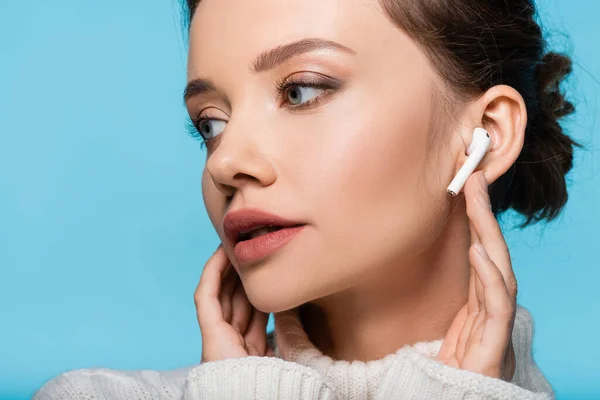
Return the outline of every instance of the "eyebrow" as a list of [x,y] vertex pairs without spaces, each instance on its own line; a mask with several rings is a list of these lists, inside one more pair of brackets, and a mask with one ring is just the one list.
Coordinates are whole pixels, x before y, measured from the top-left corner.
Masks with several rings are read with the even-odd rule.
[[[298,55],[319,50],[330,49],[341,51],[353,55],[357,54],[355,51],[345,46],[333,41],[319,38],[306,38],[294,42],[278,46],[269,50],[265,51],[258,55],[250,65],[250,70],[254,73],[260,73],[274,68],[291,58]],[[212,81],[203,78],[199,78],[188,82],[184,90],[183,99],[184,103],[188,101],[192,97],[211,92],[220,92]]]

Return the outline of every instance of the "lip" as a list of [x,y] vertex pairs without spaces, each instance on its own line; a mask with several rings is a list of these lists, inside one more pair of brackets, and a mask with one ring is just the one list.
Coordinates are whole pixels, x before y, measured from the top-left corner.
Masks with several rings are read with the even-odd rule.
[[[247,208],[229,212],[226,214],[223,220],[223,230],[226,237],[229,242],[234,248],[234,255],[239,264],[246,264],[252,262],[258,261],[272,254],[284,246],[298,234],[304,227],[306,223],[287,219],[260,209],[252,208]],[[282,226],[283,229],[265,234],[255,238],[238,242],[239,233],[250,230],[263,225],[275,225]]]
[[299,225],[301,226],[286,227],[279,230],[262,235],[252,239],[242,241],[237,243],[234,248],[234,255],[236,260],[241,267],[261,260],[276,252],[283,247],[295,237],[300,231],[304,229],[305,225]]

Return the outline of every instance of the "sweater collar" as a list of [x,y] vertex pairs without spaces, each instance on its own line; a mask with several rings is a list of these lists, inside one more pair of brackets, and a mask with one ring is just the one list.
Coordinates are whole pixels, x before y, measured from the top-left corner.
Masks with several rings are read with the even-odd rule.
[[401,352],[408,348],[430,357],[434,357],[439,352],[444,338],[431,341],[424,341],[409,345],[405,345],[396,351],[381,358],[364,362],[359,360],[350,362],[343,360],[336,360],[326,355],[316,347],[308,337],[302,325],[297,309],[292,309],[274,314],[275,326],[274,336],[275,340],[275,356],[282,359],[317,369],[321,372],[326,373],[333,368],[345,368],[351,364],[355,368],[372,370],[372,372],[383,371],[398,357]]
[[[293,309],[274,314],[275,324],[274,340],[270,343],[274,348],[275,356],[284,360],[294,362],[317,371],[326,381],[334,387],[340,398],[347,399],[373,399],[383,386],[396,385],[397,377],[402,375],[404,380],[412,382],[411,367],[426,368],[429,374],[439,370],[440,365],[432,360],[438,354],[444,338],[431,341],[418,342],[411,345],[405,345],[394,353],[386,355],[382,358],[365,362],[356,360],[351,362],[343,360],[335,360],[324,354],[311,342],[303,328],[297,309]],[[512,337],[517,363],[515,374],[511,382],[521,385],[540,372],[533,367],[532,352],[533,323],[530,311],[518,304],[516,313]],[[486,378],[480,375],[442,365],[443,373],[457,377],[467,373],[469,379],[481,380]],[[393,372],[397,375],[387,375]]]

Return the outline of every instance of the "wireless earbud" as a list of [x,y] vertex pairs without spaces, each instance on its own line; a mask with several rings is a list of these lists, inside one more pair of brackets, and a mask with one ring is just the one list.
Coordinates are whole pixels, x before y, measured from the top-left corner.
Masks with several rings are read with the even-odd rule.
[[459,193],[469,177],[473,172],[484,156],[490,147],[491,141],[489,134],[485,129],[477,127],[473,133],[473,139],[466,152],[468,156],[467,160],[458,172],[450,184],[447,189],[448,194],[455,196]]

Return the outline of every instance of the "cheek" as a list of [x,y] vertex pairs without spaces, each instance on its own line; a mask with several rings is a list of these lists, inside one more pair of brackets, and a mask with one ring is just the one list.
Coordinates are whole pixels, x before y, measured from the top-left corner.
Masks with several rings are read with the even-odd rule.
[[434,195],[438,183],[427,181],[427,177],[435,175],[434,164],[428,157],[426,147],[429,130],[430,109],[428,99],[417,100],[413,98],[384,102],[377,102],[377,106],[364,107],[350,118],[336,119],[336,124],[325,128],[332,133],[327,141],[320,144],[320,151],[314,154],[317,158],[310,168],[312,180],[305,182],[306,187],[311,187],[315,197],[311,201],[320,234],[329,255],[339,262],[342,256],[345,273],[361,273],[361,265],[385,264],[403,255],[412,254],[424,245],[427,235],[434,227],[440,215],[434,211],[442,198]]

